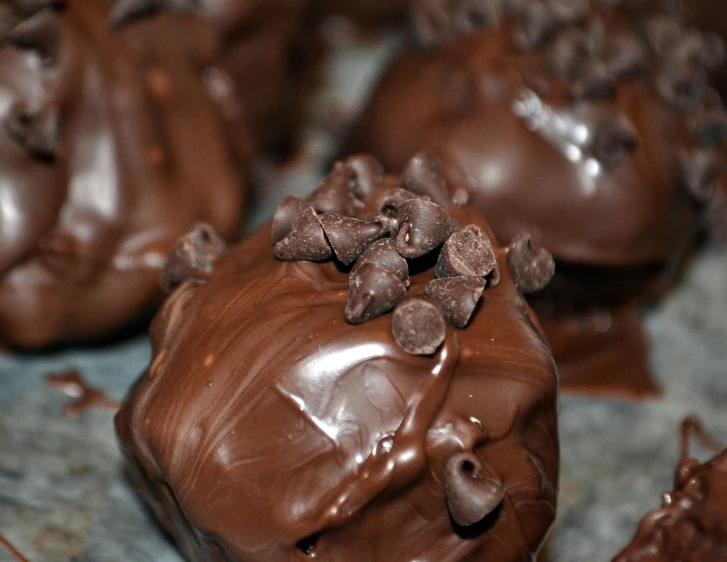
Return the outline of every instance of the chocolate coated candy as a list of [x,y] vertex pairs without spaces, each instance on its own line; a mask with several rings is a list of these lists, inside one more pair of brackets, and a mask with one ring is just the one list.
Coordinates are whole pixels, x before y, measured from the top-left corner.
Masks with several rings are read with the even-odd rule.
[[442,278],[458,276],[475,276],[484,277],[492,271],[495,265],[495,256],[491,242],[485,233],[475,225],[470,225],[462,230],[451,235],[442,247],[435,269],[435,273],[438,278]]
[[359,258],[351,271],[351,276],[354,276],[360,268],[367,264],[373,264],[378,266],[391,272],[399,278],[405,286],[409,287],[409,275],[407,262],[398,252],[395,244],[393,240],[387,238],[377,241],[368,248]]
[[392,335],[399,346],[406,352],[413,355],[429,355],[434,354],[446,337],[446,324],[441,312],[437,306],[426,300],[419,298],[413,298],[400,303],[395,310],[392,320]]
[[516,283],[523,293],[529,294],[542,290],[549,282],[555,271],[555,264],[552,256],[547,250],[533,243],[530,235],[522,233],[512,243],[508,251],[508,262]]
[[273,244],[282,240],[291,233],[295,224],[303,212],[311,205],[293,196],[289,196],[284,199],[278,207],[274,215],[272,222],[272,234]]
[[200,224],[192,231],[184,235],[178,239],[168,257],[160,275],[160,285],[164,291],[169,292],[185,281],[190,280],[200,282],[210,277],[213,271],[215,261],[226,253],[226,243],[218,236],[210,225]]
[[470,526],[481,521],[488,515],[495,511],[502,502],[504,497],[504,488],[501,482],[492,477],[485,477],[482,473],[482,466],[478,458],[472,453],[461,453],[451,458],[446,465],[444,480],[445,496],[450,515],[456,524],[462,526]]
[[406,293],[406,287],[398,277],[390,271],[371,263],[366,263],[356,270],[350,277],[350,283],[349,298],[345,309],[344,316],[349,323],[358,324],[371,320],[389,311],[403,299]]
[[400,205],[398,218],[399,224],[399,232],[396,238],[397,249],[402,256],[409,259],[420,257],[430,252],[442,244],[457,229],[457,225],[443,208],[433,202],[422,199],[414,199],[406,201]]
[[291,232],[286,238],[275,244],[274,253],[277,258],[290,261],[295,260],[320,261],[327,259],[333,254],[315,210],[309,207],[303,213],[294,226]]
[[367,221],[335,214],[324,214],[319,217],[319,221],[338,260],[345,265],[351,265],[371,243],[389,234],[389,223],[385,217],[372,217]]
[[413,156],[408,162],[401,175],[401,182],[403,187],[411,192],[426,196],[439,205],[446,206],[450,204],[450,199],[440,160],[433,150],[423,150]]
[[485,281],[482,277],[472,276],[463,276],[444,279],[436,279],[426,285],[426,294],[440,309],[449,323],[454,326],[461,329],[466,327],[479,302],[485,287]]

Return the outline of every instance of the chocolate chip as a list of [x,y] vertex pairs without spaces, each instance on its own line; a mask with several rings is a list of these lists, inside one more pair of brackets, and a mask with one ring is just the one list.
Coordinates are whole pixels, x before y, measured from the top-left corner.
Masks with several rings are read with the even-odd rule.
[[646,23],[644,31],[648,44],[657,56],[663,59],[669,56],[674,48],[679,42],[684,32],[681,23],[676,19],[672,17],[664,15],[658,15],[649,19]]
[[402,256],[409,259],[420,257],[430,252],[439,246],[457,229],[457,225],[443,208],[433,202],[422,199],[407,200],[399,206],[399,232],[396,238],[397,249]]
[[399,208],[404,201],[420,198],[417,194],[402,188],[391,188],[384,191],[378,198],[376,203],[376,207],[379,212],[391,217],[398,218]]
[[523,233],[515,238],[508,249],[508,262],[517,286],[526,294],[538,292],[546,286],[554,274],[555,270],[555,265],[552,255],[542,247],[533,243],[530,235]]
[[664,101],[678,108],[692,110],[697,108],[707,88],[704,77],[690,68],[677,65],[665,66],[657,77],[656,84],[657,91]]
[[571,95],[574,100],[581,101],[601,102],[610,100],[614,96],[616,85],[616,80],[607,67],[602,61],[592,61],[586,65],[581,74],[573,83],[570,90]]
[[638,143],[637,133],[632,125],[623,117],[617,116],[603,121],[596,126],[591,147],[592,154],[606,169],[614,169],[622,163],[626,155],[636,150]]
[[721,146],[727,138],[727,114],[722,107],[700,109],[693,115],[693,119],[690,125],[692,132],[696,141],[704,147],[717,148]]
[[551,10],[544,3],[534,2],[529,2],[524,4],[517,19],[513,37],[513,41],[516,47],[525,50],[531,50],[542,45],[552,36],[558,25],[558,21]]
[[419,298],[413,298],[404,301],[396,307],[392,320],[392,335],[399,346],[406,352],[413,355],[430,355],[435,353],[446,337],[446,324],[441,312],[437,306],[426,300]]
[[563,25],[572,25],[581,22],[589,15],[590,9],[590,4],[589,0],[548,0],[547,4],[551,15],[558,24]]
[[213,227],[207,224],[199,224],[190,232],[180,237],[176,242],[167,258],[160,275],[160,286],[165,292],[170,293],[180,284],[188,280],[202,282],[212,275],[215,262],[226,253],[227,243],[216,234]]
[[307,200],[312,207],[319,213],[332,213],[349,216],[353,215],[356,209],[358,203],[354,196],[353,189],[355,177],[355,172],[352,168],[344,166],[337,166],[333,171],[309,197]]
[[475,276],[484,277],[492,271],[496,262],[493,248],[491,242],[483,230],[475,225],[470,225],[462,230],[451,235],[444,244],[435,267],[435,273],[437,277],[442,278],[461,276]]
[[446,501],[449,512],[454,522],[459,526],[468,527],[482,520],[488,515],[495,511],[504,499],[504,487],[500,481],[492,477],[485,477],[482,473],[482,466],[478,458],[472,453],[461,453],[452,457],[447,463],[444,475],[444,488]]
[[723,40],[717,36],[713,35],[705,35],[696,31],[692,31],[683,35],[674,47],[670,54],[670,58],[679,63],[685,65],[691,65],[708,71],[717,68],[722,64],[725,54],[725,46]]
[[724,162],[714,150],[698,149],[687,152],[680,157],[682,179],[688,191],[695,201],[702,204],[710,201],[715,196],[719,177],[724,168]]
[[406,293],[406,285],[391,271],[378,266],[372,263],[366,263],[352,272],[349,282],[349,296],[344,315],[348,323],[359,324],[371,320],[391,310],[403,299]]
[[368,222],[359,219],[333,214],[324,214],[319,217],[319,221],[338,260],[345,265],[351,265],[371,243],[389,233],[389,223],[384,216],[373,216]]
[[620,77],[634,77],[639,76],[645,72],[647,64],[647,54],[642,43],[634,33],[623,31],[608,37],[605,44],[602,55],[603,60],[610,72],[614,75]]
[[450,204],[449,194],[439,158],[433,150],[425,149],[414,155],[407,163],[401,175],[401,183],[404,188],[416,194],[427,196],[434,202],[445,207]]
[[571,29],[560,34],[549,48],[546,57],[546,62],[552,74],[562,80],[570,81],[576,78],[590,59],[592,55],[587,35],[581,31],[576,29]]
[[485,281],[482,277],[474,276],[462,276],[443,279],[437,279],[428,283],[426,287],[426,294],[440,309],[449,323],[454,326],[461,329],[467,325],[482,295],[485,285]]
[[370,197],[383,185],[385,177],[384,169],[381,163],[373,156],[364,154],[350,156],[340,164],[354,171],[353,191],[356,197],[363,199]]
[[311,206],[297,197],[289,196],[284,199],[278,207],[274,215],[272,223],[272,235],[273,243],[277,243],[290,234],[295,224],[300,217],[304,210]]
[[298,260],[315,261],[322,261],[332,256],[332,251],[316,213],[313,208],[309,207],[302,214],[287,237],[275,244],[274,253],[277,258],[290,261]]
[[398,253],[394,240],[388,239],[378,240],[365,251],[358,260],[351,271],[352,276],[356,274],[358,270],[366,264],[373,264],[390,271],[400,279],[405,286],[409,287],[409,281],[408,262]]
[[398,233],[398,219],[388,215],[380,213],[366,213],[359,218],[365,222],[370,222],[381,223],[385,229],[386,235],[394,239]]

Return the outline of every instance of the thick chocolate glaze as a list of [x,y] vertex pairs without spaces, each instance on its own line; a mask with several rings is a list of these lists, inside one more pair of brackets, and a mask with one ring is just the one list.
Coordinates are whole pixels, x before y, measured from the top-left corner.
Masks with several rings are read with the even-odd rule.
[[[203,79],[211,73],[224,74],[215,64],[214,43],[218,33],[206,17],[169,13],[120,22],[115,19],[120,2],[68,0],[60,7],[37,8],[44,3],[1,3],[5,39],[0,50],[0,161],[4,175],[0,188],[0,341],[31,348],[59,341],[90,339],[112,332],[156,304],[159,298],[158,277],[166,255],[177,237],[199,221],[211,222],[222,236],[230,237],[238,230],[243,200],[240,160],[227,135],[230,123]],[[251,130],[240,130],[241,144],[251,145]]]
[[[137,488],[190,561],[235,560],[243,561],[324,560],[518,561],[533,560],[555,516],[559,458],[556,409],[557,377],[551,354],[537,322],[514,283],[505,247],[494,247],[501,281],[486,290],[466,329],[447,327],[444,342],[433,355],[414,356],[404,352],[392,335],[391,313],[354,326],[344,318],[349,290],[349,270],[331,260],[319,263],[275,259],[270,235],[282,239],[277,229],[295,203],[287,202],[276,216],[276,231],[269,224],[218,259],[209,280],[191,279],[173,292],[152,325],[153,361],[148,371],[137,382],[115,420],[126,462]],[[434,278],[432,260],[410,268],[409,296],[424,297],[425,285]],[[479,463],[480,483],[489,482],[484,515],[472,515],[470,498],[482,496],[469,482]],[[449,210],[459,225],[475,224],[492,234],[471,206]],[[322,207],[346,168],[336,167],[337,173],[314,196]],[[381,190],[376,189],[356,215],[364,217]],[[311,250],[312,238],[305,238],[305,251]]]
[[[656,55],[638,18],[630,19],[613,10],[580,2],[572,4],[586,7],[566,21],[538,9],[559,3],[524,1],[521,12],[493,0],[473,3],[479,16],[464,20],[446,1],[422,3],[415,14],[424,46],[406,48],[385,74],[353,137],[352,149],[373,152],[389,169],[400,170],[412,153],[429,146],[440,156],[450,184],[467,186],[469,202],[482,211],[500,240],[506,243],[524,229],[552,253],[559,265],[547,301],[558,306],[537,310],[559,360],[591,352],[600,345],[611,348],[615,342],[631,348],[618,353],[621,358],[633,356],[633,368],[640,378],[648,374],[646,347],[633,348],[633,341],[646,341],[638,326],[639,303],[661,293],[702,224],[706,202],[714,191],[719,168],[716,146],[721,139],[723,112],[716,93],[705,83],[706,70],[676,59],[676,54]],[[560,361],[561,374],[567,387],[573,375],[585,375],[583,366]],[[681,98],[669,93],[666,83],[699,93]],[[596,316],[606,317],[607,331],[596,328],[582,332]],[[703,133],[702,118],[715,125],[716,135]],[[691,77],[683,81],[674,79],[682,70]],[[603,362],[604,375],[617,362]],[[682,29],[675,42],[689,34]],[[638,387],[652,386],[643,378]]]
[[[613,562],[719,562],[727,560],[727,451],[723,451],[710,461],[704,464],[688,456],[688,447],[683,443],[682,459],[676,472],[674,491],[663,494],[662,507],[644,517],[631,543],[615,558]],[[688,433],[693,426],[701,432],[701,426],[691,418],[683,423],[683,440],[688,439]]]

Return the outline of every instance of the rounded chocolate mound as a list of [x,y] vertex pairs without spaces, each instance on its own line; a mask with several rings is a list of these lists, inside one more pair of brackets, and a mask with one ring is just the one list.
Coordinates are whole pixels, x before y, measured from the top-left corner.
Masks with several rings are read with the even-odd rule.
[[479,0],[467,3],[439,0],[419,3],[414,15],[421,44],[402,53],[384,76],[354,136],[352,148],[373,153],[391,170],[402,170],[411,155],[425,148],[440,158],[445,177],[454,185],[468,186],[467,200],[483,213],[500,239],[511,240],[522,230],[551,252],[559,266],[551,287],[531,300],[550,339],[565,386],[596,385],[603,391],[600,374],[620,373],[635,394],[654,391],[647,377],[648,346],[640,327],[638,304],[662,292],[700,228],[723,167],[719,148],[727,132],[727,119],[718,94],[709,84],[708,77],[722,62],[725,44],[716,36],[698,32],[667,16],[627,17],[596,2],[521,1]]
[[286,199],[271,223],[224,255],[214,250],[203,259],[184,241],[170,257],[166,271],[181,271],[180,264],[212,263],[208,276],[190,267],[151,326],[154,355],[150,368],[135,385],[115,421],[127,465],[137,488],[189,560],[285,561],[290,560],[339,560],[514,561],[532,558],[539,549],[555,517],[559,460],[556,407],[557,377],[552,357],[536,320],[514,282],[516,274],[527,277],[533,270],[507,256],[513,249],[497,246],[487,225],[472,208],[433,203],[432,193],[442,178],[417,182],[384,176],[380,165],[370,157],[358,156],[337,164],[332,175],[306,200]]
[[213,47],[220,36],[212,17],[183,10],[181,6],[155,13],[143,2],[92,0],[68,0],[64,2],[5,2],[0,5],[0,89],[3,101],[0,110],[0,157],[3,173],[0,196],[0,343],[29,347],[96,338],[116,330],[156,305],[160,297],[158,279],[164,259],[178,237],[201,221],[211,224],[221,236],[230,237],[238,230],[245,197],[241,177],[254,136],[252,128],[239,128],[234,141],[231,133],[237,126],[219,86],[231,82]]

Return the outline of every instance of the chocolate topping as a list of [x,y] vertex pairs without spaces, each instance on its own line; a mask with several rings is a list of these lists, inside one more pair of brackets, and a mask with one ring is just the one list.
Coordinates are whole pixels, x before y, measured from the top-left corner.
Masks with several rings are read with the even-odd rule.
[[294,225],[289,235],[275,244],[275,257],[284,260],[298,260],[321,261],[329,258],[332,254],[332,250],[319,220],[318,215],[312,207],[308,207],[301,215]]
[[388,234],[390,227],[386,217],[371,217],[368,221],[334,214],[325,214],[319,217],[319,221],[332,248],[338,260],[344,265],[350,265],[355,262],[367,247],[373,242]]
[[274,215],[272,225],[272,238],[274,243],[280,242],[291,233],[295,224],[303,213],[311,205],[297,198],[298,197],[289,196],[284,199],[277,209]]
[[355,171],[350,166],[336,166],[333,171],[324,181],[321,186],[312,193],[307,200],[316,211],[323,213],[335,213],[349,216],[353,214],[356,208],[353,188],[356,177]]
[[414,155],[407,164],[402,173],[402,184],[405,189],[416,194],[429,197],[435,203],[442,206],[448,206],[450,202],[446,182],[444,178],[438,156],[430,150],[425,150]]
[[212,226],[205,224],[196,225],[194,230],[186,234],[178,239],[166,260],[160,276],[160,285],[165,292],[169,293],[181,283],[187,281],[202,282],[207,280],[212,275],[215,262],[226,253],[226,242],[216,234]]
[[398,219],[399,212],[399,208],[403,202],[413,199],[418,199],[419,195],[408,190],[396,187],[398,188],[390,188],[381,193],[377,199],[376,206],[377,210],[384,214]]
[[406,295],[406,285],[392,272],[372,263],[365,263],[351,274],[349,296],[344,315],[347,321],[353,324],[359,324],[373,319],[392,310]]
[[402,256],[409,259],[417,258],[426,255],[441,245],[457,228],[456,224],[442,207],[430,201],[423,199],[412,199],[400,203],[398,217],[399,229],[396,239],[397,249]]
[[[189,560],[213,559],[223,552],[228,561],[273,562],[309,557],[324,560],[419,560],[423,562],[533,559],[554,519],[558,469],[556,414],[557,375],[547,344],[507,269],[504,248],[495,248],[503,273],[499,286],[487,290],[487,302],[461,331],[447,326],[438,307],[424,297],[426,285],[434,278],[435,255],[412,268],[408,295],[394,312],[356,325],[346,321],[344,311],[360,292],[378,297],[370,302],[390,306],[391,299],[377,299],[390,288],[407,289],[400,279],[408,266],[392,253],[392,239],[377,240],[361,257],[350,275],[334,257],[323,263],[281,261],[273,256],[270,224],[226,253],[207,284],[183,283],[169,297],[150,330],[155,355],[149,369],[133,388],[115,421],[127,466],[138,489]],[[493,241],[490,229],[467,205],[446,210],[457,223],[477,226]],[[373,212],[379,193],[373,193],[354,218]]]
[[481,277],[467,276],[433,280],[427,284],[426,291],[427,296],[439,307],[449,323],[458,328],[464,328],[468,323],[478,304],[485,287],[485,280]]
[[492,244],[486,234],[477,225],[469,225],[462,230],[451,235],[442,247],[435,269],[435,273],[438,278],[461,276],[473,276],[484,277],[494,270],[496,261]]
[[370,197],[383,185],[385,177],[384,169],[380,162],[375,158],[369,155],[355,155],[345,159],[341,165],[352,170],[354,174],[354,180],[353,191],[354,195],[360,198],[365,198]]
[[551,254],[540,246],[533,244],[530,235],[524,233],[515,238],[508,250],[508,263],[512,271],[516,284],[526,294],[538,292],[544,288],[551,280],[555,272],[555,263]]

